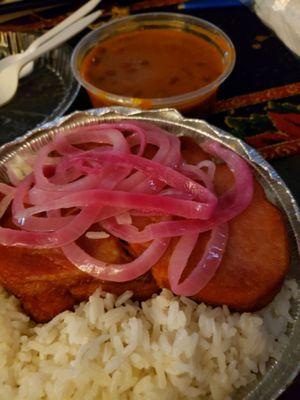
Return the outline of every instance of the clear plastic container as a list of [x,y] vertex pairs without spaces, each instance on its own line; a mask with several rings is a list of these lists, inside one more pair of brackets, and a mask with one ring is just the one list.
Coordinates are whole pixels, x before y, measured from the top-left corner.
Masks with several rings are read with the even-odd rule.
[[[94,107],[115,105],[145,109],[170,108],[176,108],[181,111],[186,112],[196,111],[204,114],[208,113],[212,108],[216,98],[216,94],[220,84],[230,75],[235,63],[235,51],[232,42],[224,32],[214,25],[208,22],[198,18],[181,14],[169,13],[146,13],[127,17],[110,22],[85,36],[78,44],[74,50],[71,63],[74,75],[78,81],[87,91]],[[212,82],[194,91],[171,97],[155,98],[139,98],[122,96],[104,91],[86,81],[81,74],[81,67],[86,55],[91,49],[102,41],[109,39],[114,36],[145,29],[166,29],[189,32],[200,37],[216,48],[222,58],[223,65],[223,69],[220,75]]]
[[[67,45],[63,45],[45,54],[36,61],[32,73],[25,77],[20,79],[17,92],[13,99],[7,104],[0,108],[0,144],[4,143],[24,134],[38,125],[46,123],[59,116],[63,115],[73,102],[77,95],[80,87],[73,75],[71,70],[69,61],[73,50]],[[38,37],[34,34],[16,32],[0,32],[0,59],[9,55],[23,51]]]

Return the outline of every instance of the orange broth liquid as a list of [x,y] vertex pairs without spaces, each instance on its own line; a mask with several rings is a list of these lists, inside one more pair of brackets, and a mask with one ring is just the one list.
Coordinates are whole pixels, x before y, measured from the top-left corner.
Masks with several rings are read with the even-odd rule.
[[224,70],[222,56],[214,45],[195,35],[187,32],[163,29],[150,29],[120,34],[99,43],[84,58],[81,68],[81,73],[84,79],[95,87],[107,92],[122,96],[147,99],[154,98],[162,98],[180,95],[194,91],[207,85],[215,80]]

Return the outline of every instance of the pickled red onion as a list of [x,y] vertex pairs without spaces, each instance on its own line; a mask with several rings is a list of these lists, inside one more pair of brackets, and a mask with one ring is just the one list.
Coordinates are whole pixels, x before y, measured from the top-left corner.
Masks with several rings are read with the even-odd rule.
[[[81,270],[99,279],[122,282],[134,279],[147,272],[163,256],[171,237],[180,237],[169,262],[169,279],[172,290],[179,295],[194,295],[210,281],[219,267],[226,249],[227,233],[227,222],[243,211],[250,204],[253,193],[252,174],[246,162],[230,150],[216,142],[208,141],[201,146],[204,151],[224,161],[232,171],[235,181],[233,186],[218,199],[214,192],[214,182],[215,164],[210,160],[204,160],[194,166],[184,162],[181,155],[179,138],[149,123],[127,121],[123,122],[94,124],[57,134],[53,141],[42,148],[34,157],[30,156],[30,164],[33,168],[32,174],[19,183],[14,179],[15,188],[5,184],[0,184],[0,192],[5,195],[0,204],[0,214],[5,212],[14,196],[12,210],[12,221],[22,230],[16,230],[0,227],[0,244],[40,248],[61,247],[66,257]],[[141,255],[131,262],[122,265],[108,264],[89,255],[74,242],[88,231],[96,222],[99,227],[99,238],[107,236],[106,232],[129,242],[152,242]],[[190,274],[182,282],[181,277],[200,232],[211,231],[211,237],[201,258]],[[159,215],[162,221],[150,223],[141,231],[133,224],[133,215],[152,216]],[[151,145],[151,159],[146,153]],[[93,236],[98,236],[92,227]],[[62,209],[69,209],[66,215]],[[15,178],[11,170],[10,175]]]
[[143,253],[133,261],[126,264],[108,264],[94,258],[89,255],[76,244],[72,243],[66,246],[62,247],[62,249],[66,257],[78,268],[94,277],[105,281],[124,282],[135,279],[149,271],[154,264],[162,257],[169,243],[169,239],[155,239]]
[[15,190],[15,188],[9,185],[4,183],[0,183],[0,193],[7,195],[13,193]]
[[208,219],[211,215],[213,208],[212,204],[199,203],[192,200],[184,200],[173,197],[149,194],[137,193],[113,190],[94,189],[90,190],[81,191],[67,195],[57,199],[51,200],[43,204],[26,208],[15,215],[16,219],[25,219],[39,213],[57,209],[77,207],[85,207],[92,206],[97,207],[106,205],[107,206],[112,205],[119,208],[138,209],[145,209],[158,212],[158,214],[179,216],[187,218],[191,218]]
[[14,192],[12,190],[10,193],[4,196],[0,202],[0,217],[1,219],[7,210],[9,206],[12,201],[14,196]]
[[168,276],[171,288],[174,293],[179,295],[190,296],[196,295],[212,278],[220,265],[220,262],[225,251],[228,235],[228,224],[227,223],[214,226],[211,232],[211,237],[206,246],[203,256],[187,278],[182,282],[179,281],[186,266],[189,257],[197,242],[198,234],[183,235],[179,240],[174,250],[170,259],[168,271]]

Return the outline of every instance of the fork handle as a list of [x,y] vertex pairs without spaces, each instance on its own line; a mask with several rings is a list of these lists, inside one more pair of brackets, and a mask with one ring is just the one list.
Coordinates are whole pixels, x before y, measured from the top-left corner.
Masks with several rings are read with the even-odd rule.
[[33,51],[29,53],[23,53],[23,57],[17,62],[21,67],[27,63],[34,60],[39,57],[43,54],[49,51],[70,39],[72,37],[81,31],[98,18],[102,13],[102,11],[97,11],[81,19],[73,24]]
[[85,4],[53,28],[38,38],[33,42],[31,44],[26,50],[26,52],[30,52],[34,50],[49,40],[60,32],[86,15],[96,7],[102,0],[91,0]]

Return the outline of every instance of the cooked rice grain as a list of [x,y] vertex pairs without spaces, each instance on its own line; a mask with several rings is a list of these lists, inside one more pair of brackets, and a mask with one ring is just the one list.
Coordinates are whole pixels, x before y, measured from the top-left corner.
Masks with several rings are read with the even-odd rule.
[[203,304],[197,304],[190,299],[175,297],[167,290],[140,305],[130,299],[131,293],[126,292],[118,298],[110,294],[95,292],[86,303],[80,304],[74,312],[64,312],[46,324],[35,325],[22,312],[16,299],[0,287],[0,399],[10,400],[43,399],[55,400],[78,399],[104,399],[165,400],[209,398],[219,400],[229,399],[234,390],[256,379],[256,372],[265,373],[267,360],[271,357],[278,358],[287,340],[285,333],[288,324],[292,319],[289,313],[291,299],[298,295],[296,281],[288,280],[274,302],[259,313],[230,313],[227,307],[212,308]]

